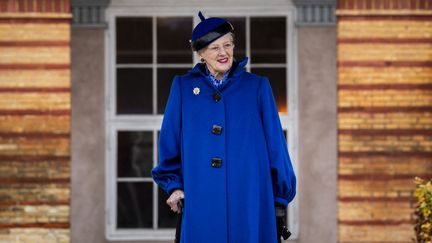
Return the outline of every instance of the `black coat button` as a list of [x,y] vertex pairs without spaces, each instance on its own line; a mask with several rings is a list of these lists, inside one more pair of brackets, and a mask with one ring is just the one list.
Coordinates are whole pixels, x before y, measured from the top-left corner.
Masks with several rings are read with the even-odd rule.
[[215,102],[219,102],[221,99],[221,95],[217,92],[216,91],[213,95],[213,98]]
[[222,132],[222,127],[218,125],[213,125],[212,129],[212,133],[218,135],[220,135]]
[[214,168],[220,168],[222,164],[222,160],[223,159],[219,158],[215,157],[217,158],[212,158],[212,161],[211,166]]

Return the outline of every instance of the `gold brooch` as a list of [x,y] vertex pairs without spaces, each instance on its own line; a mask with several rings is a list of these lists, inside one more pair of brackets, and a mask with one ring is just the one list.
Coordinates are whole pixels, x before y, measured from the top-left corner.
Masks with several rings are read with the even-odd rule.
[[193,92],[196,96],[197,95],[200,93],[200,89],[197,87],[196,86],[193,90]]

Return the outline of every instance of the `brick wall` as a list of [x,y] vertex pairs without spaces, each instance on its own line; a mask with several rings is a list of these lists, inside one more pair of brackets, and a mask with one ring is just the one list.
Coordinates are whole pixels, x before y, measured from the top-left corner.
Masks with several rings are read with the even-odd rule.
[[415,206],[413,177],[417,176],[428,178],[432,178],[432,0],[339,0],[337,9],[338,67],[338,206],[339,242],[410,242],[414,235],[412,214]]
[[69,146],[70,142],[70,9],[69,0],[0,0],[0,201],[0,242],[27,242],[36,243],[69,242],[70,160]]

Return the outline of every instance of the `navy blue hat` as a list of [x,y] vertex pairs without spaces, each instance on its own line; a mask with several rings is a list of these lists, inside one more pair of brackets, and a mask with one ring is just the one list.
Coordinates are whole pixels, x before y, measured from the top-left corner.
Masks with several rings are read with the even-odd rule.
[[200,11],[198,15],[202,21],[193,29],[191,43],[193,51],[197,51],[205,47],[217,39],[230,32],[234,30],[233,26],[229,22],[224,19],[214,17],[206,19]]

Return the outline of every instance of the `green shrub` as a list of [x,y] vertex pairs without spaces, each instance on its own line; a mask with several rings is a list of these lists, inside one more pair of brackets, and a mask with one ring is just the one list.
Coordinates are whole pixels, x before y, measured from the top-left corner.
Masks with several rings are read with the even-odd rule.
[[415,181],[417,187],[415,191],[415,195],[418,201],[418,203],[415,212],[415,228],[414,226],[416,237],[416,241],[414,242],[421,243],[432,243],[432,179],[427,182],[417,177],[416,176]]

